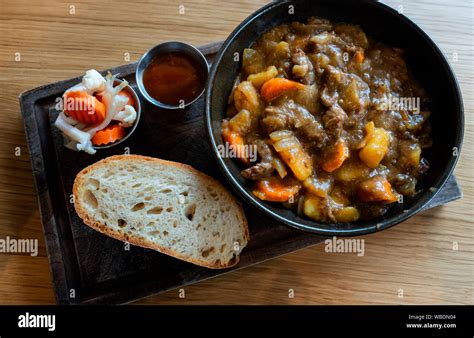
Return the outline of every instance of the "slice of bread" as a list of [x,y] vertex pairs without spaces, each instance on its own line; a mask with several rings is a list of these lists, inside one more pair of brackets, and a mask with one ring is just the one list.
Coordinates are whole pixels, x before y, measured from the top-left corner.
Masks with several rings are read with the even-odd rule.
[[82,170],[76,177],[73,188],[75,209],[84,222],[90,227],[111,237],[135,245],[156,250],[168,255],[202,266],[215,269],[227,268],[237,264],[241,250],[248,244],[249,236],[246,218],[240,204],[219,182],[187,165],[138,155],[119,155],[104,159]]

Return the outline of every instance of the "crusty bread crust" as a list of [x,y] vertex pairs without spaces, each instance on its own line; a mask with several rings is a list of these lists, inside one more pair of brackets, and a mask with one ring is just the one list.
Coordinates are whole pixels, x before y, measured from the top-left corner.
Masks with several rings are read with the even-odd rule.
[[151,241],[111,229],[107,225],[94,221],[86,211],[79,198],[79,190],[84,186],[85,177],[89,172],[104,166],[111,162],[115,161],[130,160],[138,162],[152,162],[159,163],[163,165],[173,166],[185,169],[194,175],[199,176],[209,182],[210,185],[220,190],[231,198],[238,207],[243,223],[239,226],[242,226],[244,231],[244,238],[247,243],[249,239],[249,233],[247,221],[243,210],[240,204],[233,195],[228,192],[218,181],[186,164],[175,162],[145,156],[129,154],[131,155],[117,155],[108,157],[93,164],[85,168],[77,175],[73,185],[74,205],[77,213],[84,223],[93,229],[118,240],[138,246],[155,250],[165,254],[194,264],[212,269],[222,269],[231,267],[235,265],[240,261],[238,256],[225,264],[223,261],[219,265],[211,264],[205,261],[187,256]]

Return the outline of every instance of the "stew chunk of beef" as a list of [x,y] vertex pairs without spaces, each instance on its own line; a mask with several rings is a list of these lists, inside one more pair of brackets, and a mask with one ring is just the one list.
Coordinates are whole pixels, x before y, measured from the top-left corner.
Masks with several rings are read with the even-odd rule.
[[290,101],[277,106],[269,106],[265,109],[263,117],[260,122],[261,127],[268,133],[278,130],[287,129],[291,129],[297,131],[300,136],[306,141],[315,143],[316,145],[321,146],[327,140],[327,134],[319,121],[307,109],[300,105]]
[[298,50],[297,52],[293,54],[292,59],[294,65],[292,69],[293,75],[296,79],[297,78],[301,79],[301,82],[308,85],[312,85],[315,81],[314,67],[310,60],[302,50]]

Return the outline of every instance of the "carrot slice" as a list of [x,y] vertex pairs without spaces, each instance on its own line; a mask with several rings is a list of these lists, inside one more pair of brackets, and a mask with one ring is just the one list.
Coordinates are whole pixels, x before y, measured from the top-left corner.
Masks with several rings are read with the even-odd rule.
[[359,200],[363,202],[381,202],[392,203],[398,200],[398,197],[394,194],[392,190],[391,185],[386,178],[380,176],[376,176],[362,182],[359,186],[357,193]]
[[230,129],[226,123],[223,123],[222,130],[222,137],[223,139],[235,153],[236,157],[246,164],[249,164],[249,159],[247,156],[245,149],[246,145],[243,137],[238,133]]
[[110,124],[110,125],[99,131],[97,131],[91,140],[93,145],[104,145],[115,142],[123,138],[125,134],[125,128],[117,124]]
[[81,91],[71,91],[64,94],[64,111],[67,115],[76,120],[82,123],[89,125],[93,125],[100,124],[105,118],[106,112],[105,105],[93,96]]
[[262,200],[273,202],[287,202],[290,198],[295,196],[301,188],[300,184],[294,180],[283,180],[276,176],[269,177],[271,178],[262,179],[257,182],[253,191],[253,194],[257,197]]
[[365,57],[364,52],[362,50],[358,50],[354,55],[354,60],[357,64],[361,64],[364,61]]
[[322,169],[327,172],[331,172],[339,168],[343,163],[349,156],[349,149],[346,143],[343,139],[338,140],[333,149],[331,149],[329,153],[321,165]]
[[267,102],[271,101],[281,95],[286,91],[293,90],[303,89],[304,85],[298,82],[290,80],[283,78],[273,78],[264,83],[261,89],[261,95]]

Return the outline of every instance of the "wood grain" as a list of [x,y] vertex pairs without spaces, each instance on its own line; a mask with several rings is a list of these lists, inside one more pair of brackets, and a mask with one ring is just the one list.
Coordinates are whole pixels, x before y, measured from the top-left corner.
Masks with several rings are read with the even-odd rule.
[[[429,304],[474,304],[473,280],[474,262],[473,194],[474,138],[474,58],[472,52],[472,2],[458,0],[386,1],[390,6],[400,9],[428,33],[448,57],[461,85],[466,111],[466,134],[463,149],[456,173],[464,193],[464,199],[422,214],[392,229],[365,237],[365,255],[324,253],[324,244],[186,288],[184,298],[179,298],[178,290],[141,300],[141,304]],[[197,45],[225,38],[239,22],[262,5],[263,1],[169,1],[95,1],[50,1],[0,0],[0,100],[3,117],[0,121],[3,136],[0,140],[0,237],[39,238],[40,246],[38,257],[0,254],[0,304],[53,304],[54,299],[30,166],[18,103],[18,93],[43,84],[80,75],[85,70],[91,68],[104,69],[127,63],[125,57],[130,54],[130,61],[136,61],[144,51],[158,42],[168,40],[183,40]],[[179,15],[179,4],[184,4],[185,14]],[[289,289],[294,290],[294,298],[288,298]],[[16,146],[21,150],[20,156],[15,156]],[[20,53],[21,61],[15,61],[16,53]],[[453,242],[457,242],[459,250],[453,250]],[[75,14],[70,14],[71,6],[75,6]],[[403,297],[399,297],[399,289],[403,289]]]

